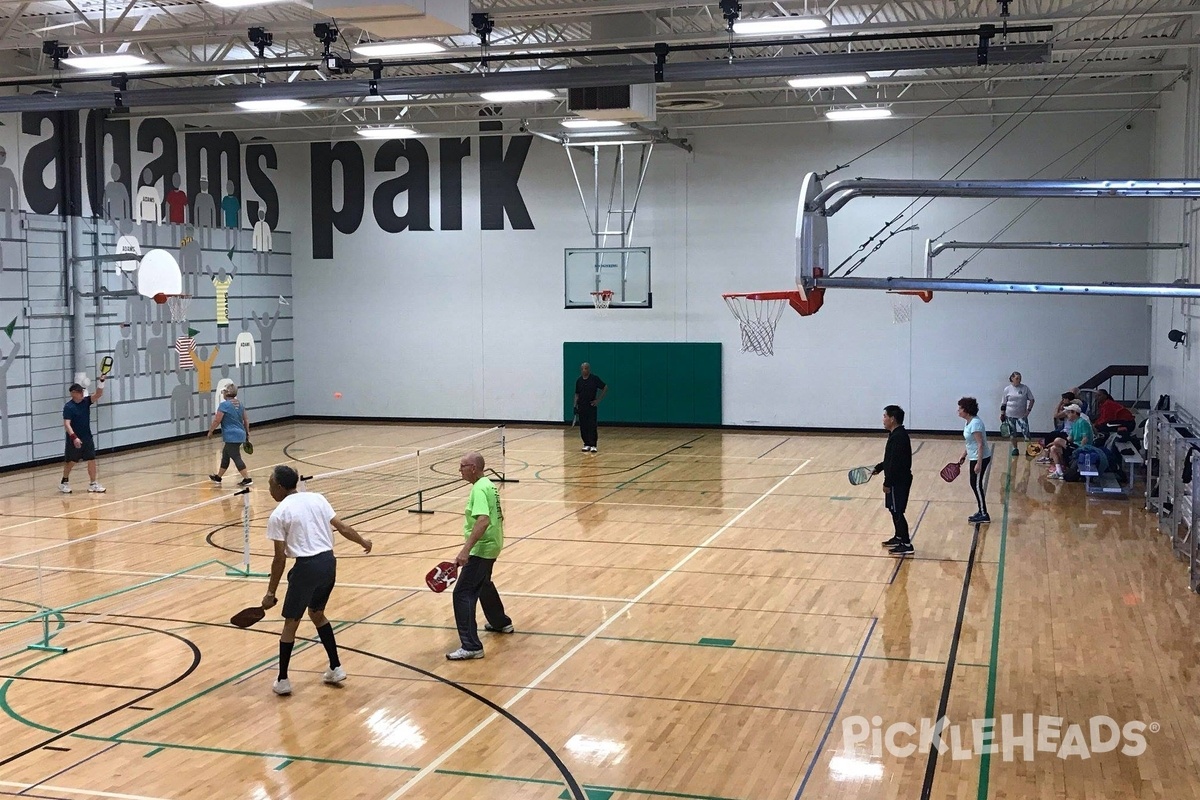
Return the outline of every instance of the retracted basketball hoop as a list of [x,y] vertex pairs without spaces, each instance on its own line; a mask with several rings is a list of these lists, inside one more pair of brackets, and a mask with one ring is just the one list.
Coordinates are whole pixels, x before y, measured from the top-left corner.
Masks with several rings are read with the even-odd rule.
[[614,291],[610,290],[595,291],[590,293],[593,299],[595,309],[601,312],[606,311],[610,306],[614,295]]
[[892,305],[893,309],[893,323],[898,324],[908,323],[911,319],[912,313],[912,297],[918,297],[925,303],[931,302],[933,295],[933,290],[888,290],[888,294],[893,295]]
[[166,304],[170,311],[172,322],[183,322],[187,321],[187,315],[192,298],[190,295],[182,294],[174,294],[158,293],[153,296],[153,300],[159,305]]
[[727,306],[738,320],[742,336],[741,351],[766,356],[773,355],[773,341],[778,321],[785,307],[790,306],[801,316],[808,316],[819,310],[823,304],[824,288],[815,288],[804,294],[797,290],[748,293],[729,293],[721,295]]

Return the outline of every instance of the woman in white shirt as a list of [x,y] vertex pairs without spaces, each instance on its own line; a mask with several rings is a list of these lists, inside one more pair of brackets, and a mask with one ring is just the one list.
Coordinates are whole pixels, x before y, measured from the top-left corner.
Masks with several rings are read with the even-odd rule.
[[986,427],[978,417],[979,407],[975,397],[963,397],[958,402],[958,414],[966,423],[964,430],[965,447],[964,452],[958,463],[962,465],[969,460],[969,470],[970,484],[978,505],[978,512],[967,519],[972,523],[990,523],[990,517],[986,508],[986,493],[988,474],[993,450],[987,440]]

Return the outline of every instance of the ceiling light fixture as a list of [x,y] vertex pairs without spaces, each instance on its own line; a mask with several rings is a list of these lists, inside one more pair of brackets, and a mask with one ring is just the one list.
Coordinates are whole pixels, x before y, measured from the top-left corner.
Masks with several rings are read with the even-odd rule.
[[786,16],[752,19],[748,20],[742,19],[733,23],[732,29],[735,34],[742,35],[763,35],[797,33],[809,32],[822,30],[828,27],[828,21],[822,17],[814,16]]
[[389,126],[385,127],[370,127],[357,129],[357,135],[364,138],[373,139],[403,139],[414,138],[419,135],[417,130],[413,128],[405,126]]
[[370,43],[353,46],[353,51],[360,55],[374,57],[421,55],[442,52],[447,49],[442,45],[434,42],[417,42]]
[[614,128],[622,127],[626,123],[616,120],[598,120],[583,118],[568,118],[560,121],[562,127],[573,129],[591,129]]
[[549,90],[534,89],[530,90],[519,90],[484,92],[478,96],[489,102],[526,102],[557,99],[556,92]]
[[285,111],[300,110],[308,107],[307,103],[303,100],[288,98],[276,98],[274,99],[263,99],[245,100],[236,102],[236,106],[244,110],[258,112]]
[[799,77],[786,81],[790,87],[798,89],[811,89],[843,87],[865,84],[868,80],[868,76],[864,74],[846,74],[842,75],[819,75]]
[[78,69],[93,71],[125,70],[140,67],[149,64],[148,60],[136,55],[122,53],[116,54],[85,56],[74,56],[66,58],[63,63]]
[[207,0],[211,4],[223,8],[241,8],[253,6],[270,4],[271,3],[282,2],[282,0]]
[[848,108],[830,109],[824,114],[827,119],[833,121],[843,121],[870,120],[888,118],[892,116],[891,108],[881,107],[862,107],[858,108]]

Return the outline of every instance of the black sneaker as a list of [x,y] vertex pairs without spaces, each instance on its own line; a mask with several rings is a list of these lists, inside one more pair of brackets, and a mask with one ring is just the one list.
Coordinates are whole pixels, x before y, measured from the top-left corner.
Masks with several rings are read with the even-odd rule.
[[889,553],[896,556],[914,555],[915,550],[914,546],[910,543],[901,543],[889,549]]
[[895,536],[880,543],[884,548],[890,548],[902,543],[902,540]]
[[216,474],[210,474],[209,477],[212,482],[219,484],[222,482],[222,477]]
[[1019,455],[1019,450],[1017,447],[1013,447],[1011,451],[1011,456],[1015,457]]
[[239,481],[238,486],[245,487],[249,486],[253,484],[252,478],[244,478],[243,480]]
[[968,517],[968,522],[973,523],[990,523],[990,515],[983,513],[977,513]]

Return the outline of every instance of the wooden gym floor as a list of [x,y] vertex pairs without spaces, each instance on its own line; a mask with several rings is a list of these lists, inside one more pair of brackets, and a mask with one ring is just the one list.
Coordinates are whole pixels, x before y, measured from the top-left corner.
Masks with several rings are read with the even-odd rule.
[[[999,459],[989,495],[993,524],[975,529],[966,477],[945,485],[936,471],[962,451],[958,440],[918,437],[910,515],[918,555],[896,561],[878,545],[891,534],[877,479],[850,487],[844,470],[881,458],[885,434],[854,437],[602,428],[599,455],[582,454],[574,430],[510,427],[503,499],[508,540],[495,577],[519,633],[485,636],[486,659],[452,664],[443,655],[457,646],[449,596],[425,589],[423,574],[461,546],[463,487],[427,502],[438,514],[375,513],[358,524],[377,546],[369,558],[340,541],[339,584],[329,608],[349,679],[341,689],[322,686],[320,645],[297,646],[290,698],[271,694],[279,612],[246,631],[228,625],[228,616],[262,596],[262,579],[225,574],[241,545],[241,499],[206,482],[218,445],[196,440],[102,458],[106,495],[87,495],[81,469],[70,497],[57,494],[57,466],[0,475],[0,668],[0,795],[39,798],[430,798],[789,800],[793,798],[1175,798],[1200,796],[1197,636],[1190,625],[1200,603],[1139,500],[1085,500],[1082,485],[1051,483],[1028,458]],[[255,431],[252,567],[267,569],[263,521],[274,505],[264,487],[269,467],[290,457],[310,472],[362,464],[469,435],[468,427],[287,423]],[[1087,758],[1017,748],[1013,757],[973,751],[972,720],[1013,714],[1019,735],[1025,714],[1062,718],[1043,733],[1052,750],[1097,715],[1146,725],[1144,753],[1094,752]],[[920,727],[944,714],[959,731],[959,752],[897,754],[845,737],[855,719]],[[38,636],[37,624],[10,625],[43,607],[59,654],[18,647]],[[334,508],[362,500],[331,493]],[[444,453],[451,476],[460,453]]]

